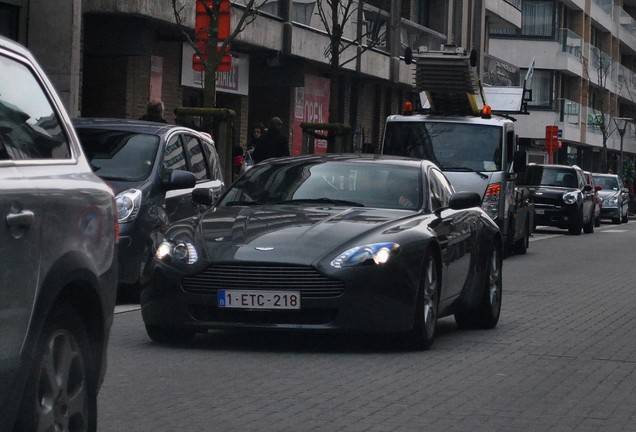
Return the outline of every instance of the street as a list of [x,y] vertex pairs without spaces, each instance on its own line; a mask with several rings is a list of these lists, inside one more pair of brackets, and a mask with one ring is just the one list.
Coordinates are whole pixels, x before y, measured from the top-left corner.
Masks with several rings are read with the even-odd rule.
[[152,343],[145,332],[138,307],[118,305],[109,348],[109,367],[98,401],[99,431],[191,431],[454,431],[636,431],[636,251],[636,220],[616,226],[605,222],[591,234],[568,236],[564,230],[542,229],[534,233],[526,256],[511,256],[504,261],[503,307],[500,322],[494,330],[458,330],[452,317],[438,322],[438,335],[430,351],[412,352],[403,349],[390,337],[287,333],[214,332],[197,338],[191,346],[165,347]]

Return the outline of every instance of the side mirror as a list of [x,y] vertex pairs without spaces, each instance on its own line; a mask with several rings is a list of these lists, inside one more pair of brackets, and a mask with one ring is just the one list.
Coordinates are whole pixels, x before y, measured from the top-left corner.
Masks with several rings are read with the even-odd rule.
[[477,207],[481,206],[481,197],[478,193],[474,192],[455,192],[451,197],[449,201],[449,208],[456,210],[460,210],[469,208],[473,207]]
[[192,198],[193,202],[207,206],[212,205],[218,200],[222,193],[223,188],[220,184],[219,186],[208,187],[196,188],[192,191]]
[[168,190],[185,189],[193,188],[196,184],[196,178],[194,174],[188,171],[182,170],[173,170],[170,174],[169,180],[164,181],[162,185],[164,190]]
[[629,193],[629,189],[624,187],[624,188],[621,189],[621,192],[624,193]]

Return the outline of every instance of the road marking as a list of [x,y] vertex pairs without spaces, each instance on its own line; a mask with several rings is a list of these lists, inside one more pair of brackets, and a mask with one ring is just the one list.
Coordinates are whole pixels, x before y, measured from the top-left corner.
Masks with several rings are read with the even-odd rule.
[[629,230],[612,229],[604,229],[606,230],[602,230],[602,232],[617,233],[621,233],[626,232]]

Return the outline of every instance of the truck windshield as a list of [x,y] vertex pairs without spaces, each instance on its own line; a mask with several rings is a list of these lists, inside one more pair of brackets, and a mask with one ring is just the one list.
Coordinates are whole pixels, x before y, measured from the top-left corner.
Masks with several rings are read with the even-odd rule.
[[437,164],[444,171],[462,170],[468,170],[492,172],[501,170],[502,153],[501,148],[502,143],[501,128],[496,126],[445,122],[425,121],[427,122],[387,122],[382,154],[405,156],[429,160]]

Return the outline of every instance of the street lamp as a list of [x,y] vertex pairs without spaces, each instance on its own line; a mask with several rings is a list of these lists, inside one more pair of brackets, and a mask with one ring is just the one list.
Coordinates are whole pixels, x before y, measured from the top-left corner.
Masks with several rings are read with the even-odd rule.
[[631,118],[621,117],[616,117],[613,119],[615,123],[620,136],[620,150],[619,173],[619,177],[622,181],[623,177],[623,139],[628,125],[632,120]]

